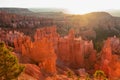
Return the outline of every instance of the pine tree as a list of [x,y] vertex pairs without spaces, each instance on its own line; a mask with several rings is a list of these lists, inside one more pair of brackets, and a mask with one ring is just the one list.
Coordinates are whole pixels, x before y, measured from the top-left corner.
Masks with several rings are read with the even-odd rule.
[[5,80],[9,80],[17,78],[22,71],[24,70],[24,66],[23,66],[19,64],[17,59],[16,56],[15,56],[11,53],[11,49],[7,49],[4,43],[2,42],[0,42],[0,77]]
[[102,79],[106,80],[107,79],[105,74],[104,71],[100,70],[98,70],[94,73],[94,77],[98,79],[99,80],[104,80]]

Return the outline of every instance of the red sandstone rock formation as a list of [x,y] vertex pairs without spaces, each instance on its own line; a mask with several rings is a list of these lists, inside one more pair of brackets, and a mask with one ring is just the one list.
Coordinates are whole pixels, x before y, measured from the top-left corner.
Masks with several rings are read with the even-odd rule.
[[0,41],[6,41],[6,32],[0,28]]
[[[89,71],[92,66],[94,70],[94,66],[96,59],[96,51],[94,50],[92,41],[86,41],[81,38],[75,38],[75,35],[73,30],[70,30],[70,31],[68,35],[69,36],[61,37],[56,33],[56,27],[49,27],[45,28],[37,29],[35,36],[34,35],[35,40],[36,41],[32,42],[29,37],[24,36],[19,38],[14,41],[15,45],[15,49],[20,52],[21,52],[23,56],[27,56],[39,64],[39,66],[41,69],[42,70],[49,73],[55,73],[56,71],[56,56],[57,54],[57,60],[63,64],[69,67],[74,69],[85,68]],[[56,51],[56,55],[55,54]]]
[[[31,46],[31,40],[30,40],[30,37],[27,36],[22,36],[15,39],[14,40],[15,51],[23,54],[26,54],[26,53],[29,52],[29,48]],[[26,50],[27,52],[25,52]],[[25,48],[24,48],[25,47]],[[27,50],[26,49],[27,49]]]
[[29,28],[30,28],[42,26],[49,25],[49,26],[53,24],[53,20],[52,19],[44,18],[40,18],[42,17],[37,18],[32,16],[25,16],[12,13],[8,13],[3,11],[0,11],[0,22],[3,28],[4,26],[9,27],[7,26],[14,28],[20,28],[18,27],[26,28],[24,27]]
[[111,42],[112,52],[114,54],[120,54],[120,39],[115,36],[113,37],[111,37],[110,42]]
[[[116,44],[119,44],[119,40],[116,38],[109,38],[106,40],[100,55],[99,54],[100,59],[97,61],[96,56],[96,51],[94,50],[93,43],[92,41],[86,41],[81,38],[82,37],[76,38],[75,37],[73,29],[72,31],[71,29],[68,35],[69,36],[61,37],[56,33],[56,28],[54,27],[48,27],[46,28],[38,29],[34,37],[35,39],[35,41],[33,43],[29,37],[25,36],[20,37],[14,41],[15,45],[15,50],[21,52],[23,56],[27,56],[31,59],[38,63],[38,67],[39,66],[41,71],[45,73],[56,73],[56,58],[57,60],[60,68],[60,64],[61,64],[70,68],[75,69],[85,68],[87,72],[92,73],[96,70],[100,69],[104,71],[109,78],[111,78],[111,79],[120,77],[120,74],[118,73],[120,70],[120,63],[119,58],[114,54],[113,56],[113,52],[117,49],[113,48],[119,45]],[[57,58],[56,56],[57,54]],[[96,60],[97,62],[96,64]]]
[[117,80],[120,79],[120,72],[119,74],[120,70],[120,65],[119,56],[117,55],[113,55],[112,60],[110,64],[111,70],[110,75],[111,73],[110,77],[112,80],[116,80],[115,79]]
[[36,33],[34,39],[35,37],[35,41],[38,41],[45,37],[46,38],[55,45],[53,45],[55,50],[55,51],[57,55],[57,60],[63,63],[63,64],[73,68],[79,68],[87,66],[90,64],[92,66],[94,65],[96,58],[96,51],[94,50],[92,41],[85,41],[80,38],[75,38],[74,30],[71,29],[69,32],[68,36],[62,37],[59,36],[56,32],[56,27],[46,27],[48,28],[37,29]]
[[[117,42],[119,43],[118,39],[115,37],[113,38],[108,38],[105,42],[104,46],[101,53],[102,54],[101,57],[101,68],[106,74],[110,79],[115,80],[113,79],[118,79],[120,76],[120,74],[118,73],[120,70],[120,62],[118,56],[119,55],[114,54],[113,50],[114,50],[115,47],[112,46],[118,45]],[[116,41],[113,41],[114,40]]]
[[42,70],[49,73],[55,73],[56,71],[56,56],[54,50],[53,45],[50,41],[45,38],[42,38],[41,40],[33,42],[31,42],[30,38],[26,36],[22,36],[24,37],[21,37],[17,39],[14,41],[15,45],[15,50],[18,52],[22,53],[23,56],[27,56],[34,61],[38,63],[41,69]]
[[102,60],[106,60],[111,61],[112,57],[112,50],[111,45],[109,37],[105,42],[105,43],[102,50],[102,58],[101,56]]
[[40,62],[39,63],[40,68],[49,73],[55,73],[56,71],[56,56],[54,50],[53,45],[50,41],[45,38],[41,39],[43,40],[37,41],[34,42],[32,47],[31,48],[30,57],[36,61],[36,62]]
[[42,40],[40,39],[46,38],[51,42],[53,43],[55,50],[56,50],[58,42],[59,35],[56,30],[56,26],[50,26],[52,27],[41,28],[37,29],[35,35],[34,36],[34,40],[37,41]]
[[7,30],[9,31],[5,30],[2,30],[4,29],[0,28],[0,41],[3,41],[7,44],[5,45],[13,46],[14,40],[16,38],[23,36],[23,33],[16,31]]
[[32,76],[38,80],[42,80],[44,78],[41,72],[40,73],[40,68],[38,66],[31,64],[26,64],[25,67],[25,71],[24,72],[29,75]]
[[94,50],[92,41],[85,41],[80,38],[75,38],[73,30],[71,30],[69,34],[70,35],[63,38],[59,38],[57,51],[58,59],[62,61],[62,62],[70,67],[75,68],[82,68],[88,66],[89,64],[93,64],[92,66],[93,66],[95,62],[96,60],[96,51]]
[[59,35],[56,31],[56,26],[51,26],[49,27],[41,28],[37,29],[34,37],[35,41],[38,40],[40,40],[45,37],[51,40],[53,39],[54,41],[54,37],[55,38],[59,37]]
[[101,67],[100,68],[104,71],[107,76],[110,76],[110,73],[111,69],[109,65],[112,59],[112,51],[110,42],[110,38],[108,38],[105,42],[103,48],[101,52]]
[[41,72],[39,67],[33,64],[25,64],[25,69],[22,73],[18,78],[18,80],[44,80],[45,77],[43,76],[42,72]]

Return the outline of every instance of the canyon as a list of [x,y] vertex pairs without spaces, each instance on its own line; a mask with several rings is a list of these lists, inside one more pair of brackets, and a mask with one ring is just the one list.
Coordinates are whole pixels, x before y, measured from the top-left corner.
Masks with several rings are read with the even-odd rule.
[[[96,53],[98,52],[94,49],[93,42],[88,40],[83,40],[81,37],[77,38],[75,37],[74,30],[71,29],[69,32],[68,36],[60,37],[61,36],[57,33],[56,32],[56,27],[54,26],[51,27],[48,27],[37,29],[34,37],[34,41],[31,41],[30,37],[26,36],[23,36],[15,39],[14,41],[15,47],[15,51],[19,51],[15,53],[18,53],[22,55],[22,56],[26,56],[30,59],[40,68],[41,72],[45,73],[49,75],[62,74],[70,70],[72,70],[74,74],[76,74],[80,76],[79,70],[84,69],[85,69],[85,72],[89,74],[94,74],[96,70],[103,70],[108,78],[113,79],[119,78],[120,76],[118,72],[120,67],[119,66],[120,63],[118,54],[115,53],[113,52],[117,50],[113,49],[118,46],[120,41],[116,36],[107,39],[104,43],[104,45],[100,53]],[[31,63],[29,60],[27,63]],[[114,65],[114,66],[111,65],[115,64]]]
[[[30,79],[35,80],[74,80],[85,79],[89,76],[90,80],[97,80],[95,79],[94,78],[94,73],[99,70],[101,70],[105,73],[105,77],[109,80],[119,80],[120,78],[120,45],[120,40],[119,36],[120,30],[120,18],[118,17],[111,16],[111,15],[105,12],[96,12],[83,15],[69,15],[61,13],[61,16],[58,16],[54,15],[53,18],[49,17],[51,15],[47,15],[48,17],[43,16],[31,15],[34,13],[29,12],[29,11],[23,15],[10,10],[9,12],[1,11],[0,12],[0,42],[4,41],[4,42],[8,48],[9,46],[13,48],[13,55],[15,55],[18,59],[20,64],[21,64],[25,65],[25,69],[18,78],[18,80],[26,80]],[[24,12],[27,10],[25,9],[22,11]]]

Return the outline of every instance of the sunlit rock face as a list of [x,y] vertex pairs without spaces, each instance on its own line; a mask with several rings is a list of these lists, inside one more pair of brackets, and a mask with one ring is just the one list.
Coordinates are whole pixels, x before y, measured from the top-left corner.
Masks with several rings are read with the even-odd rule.
[[[113,79],[120,79],[120,72],[119,74],[120,68],[120,59],[119,58],[120,52],[119,48],[120,50],[120,39],[114,36],[114,37],[111,38],[111,42],[112,54],[112,59],[110,64],[111,70],[110,74],[111,73],[110,77]],[[113,65],[114,65],[114,66],[113,67]]]
[[25,71],[24,72],[29,75],[38,80],[40,80],[44,79],[44,78],[42,74],[42,72],[41,72],[39,67],[33,64],[26,64],[25,67]]
[[22,73],[18,78],[18,80],[45,80],[45,78],[42,73],[39,67],[33,64],[25,64],[25,69]]
[[114,80],[115,79],[119,79],[120,75],[118,72],[119,72],[120,68],[120,63],[119,56],[115,54],[114,54],[116,46],[117,45],[119,44],[119,39],[115,37],[111,37],[113,38],[108,38],[105,42],[103,48],[101,52],[101,67],[100,68],[105,72],[107,76]]
[[88,69],[89,71],[89,67],[85,67],[88,66],[93,67],[96,59],[96,51],[94,50],[92,41],[86,41],[81,38],[82,37],[76,38],[75,39],[75,34],[73,29],[70,30],[68,35],[63,37],[60,37],[56,31],[56,27],[54,25],[53,27],[49,27],[40,29],[37,29],[35,36],[35,40],[38,41],[42,39],[43,37],[47,38],[50,42],[53,42],[53,44],[55,51],[57,55],[57,61],[59,62],[63,62],[61,63],[71,68],[77,69],[79,68],[83,68],[83,67]]
[[[22,55],[26,54],[28,52],[29,52],[29,47],[31,47],[32,43],[30,37],[24,35],[15,39],[14,40],[15,51],[19,53],[22,53]],[[22,48],[25,46],[27,48]],[[25,53],[26,50],[27,52]]]
[[[33,43],[30,38],[31,37],[26,36],[20,37],[14,40],[15,48],[15,50],[21,53],[22,53],[23,56],[27,56],[36,62],[37,62],[41,69],[44,71],[52,73],[56,72],[56,58],[58,62],[60,62],[66,66],[67,66],[74,69],[85,68],[88,70],[90,70],[91,66],[94,70],[94,66],[96,59],[96,51],[94,50],[92,41],[86,41],[81,38],[82,37],[76,38],[75,37],[74,30],[70,30],[68,36],[62,37],[60,37],[58,33],[56,31],[56,27],[54,26],[52,27],[50,27],[37,29],[36,33],[34,37],[35,39]],[[57,54],[57,58],[56,56]],[[90,67],[87,67],[88,66]]]
[[[35,41],[39,41],[40,40],[44,37],[48,39],[51,42],[53,42],[53,44],[55,51],[57,55],[57,60],[63,63],[63,64],[73,68],[79,68],[84,67],[90,63],[88,61],[89,61],[94,64],[94,62],[96,59],[96,52],[93,48],[93,44],[92,41],[88,41],[82,40],[82,38],[81,37],[77,38],[75,38],[75,34],[73,29],[70,30],[68,35],[63,37],[60,37],[56,31],[56,27],[54,25],[53,27],[49,27],[40,29],[37,29],[36,33],[34,39],[35,37]],[[85,63],[86,60],[87,62]]]
[[101,52],[101,67],[100,67],[107,75],[108,76],[112,75],[110,74],[111,72],[110,73],[111,69],[110,66],[109,66],[112,60],[112,50],[110,42],[110,38],[108,38],[105,42],[103,48]]
[[76,38],[75,39],[74,32],[73,30],[70,30],[69,35],[62,38],[59,38],[58,45],[58,50],[57,48],[58,52],[57,54],[58,56],[58,60],[62,61],[64,64],[70,67],[75,69],[84,68],[89,69],[88,65],[89,66],[94,66],[94,64],[96,60],[96,51],[94,50],[92,41],[86,41],[81,38],[82,37]]
[[49,41],[53,43],[54,49],[56,50],[58,42],[58,40],[60,36],[57,32],[56,27],[57,26],[52,26],[48,27],[42,28],[37,29],[35,35],[34,36],[34,40],[37,41],[38,41],[44,38],[48,39]]
[[119,39],[115,37],[109,38],[105,41],[104,45],[100,53],[98,53],[98,59],[96,56],[96,50],[94,49],[93,42],[91,41],[83,40],[81,37],[77,38],[75,37],[74,30],[70,30],[68,35],[63,37],[61,37],[57,34],[55,25],[54,27],[41,28],[36,30],[36,33],[34,37],[36,39],[32,42],[29,36],[24,36],[24,35],[14,40],[15,50],[18,53],[22,53],[22,56],[27,56],[37,64],[42,72],[43,73],[53,74],[57,72],[56,70],[58,63],[60,68],[61,66],[61,70],[67,69],[68,68],[76,70],[74,71],[81,69],[86,69],[84,70],[91,74],[92,74],[97,70],[99,69],[104,71],[108,78],[109,77],[111,79],[116,79],[120,77],[120,74],[118,73],[120,70],[120,61],[118,56],[115,52],[117,46],[118,48],[119,44]]
[[52,40],[50,41],[54,40],[54,39],[59,37],[59,35],[56,30],[56,26],[51,26],[49,27],[41,28],[37,29],[35,34],[34,37],[35,41],[40,40],[45,37],[48,39]]
[[52,43],[50,42],[45,38],[42,39],[38,41],[32,42],[29,37],[25,36],[20,38],[19,38],[14,41],[15,45],[15,50],[19,52],[20,54],[21,52],[23,56],[27,56],[38,64],[41,70],[45,71],[47,73],[55,73],[56,71],[56,57]]
[[31,49],[30,57],[36,61],[36,62],[40,62],[39,63],[40,68],[49,73],[55,73],[56,71],[56,55],[54,51],[53,45],[50,41],[45,38],[41,39],[43,40],[33,42],[33,45]]
[[120,60],[118,55],[113,55],[112,58],[112,60],[109,65],[111,70],[110,70],[109,74],[110,73],[109,77],[113,80],[116,80],[114,79],[119,80],[120,78],[120,72],[119,74],[120,68]]
[[106,60],[105,59],[109,61],[111,61],[112,57],[112,50],[111,46],[110,39],[107,39],[105,42],[105,43],[102,50],[102,58],[101,56],[102,60]]

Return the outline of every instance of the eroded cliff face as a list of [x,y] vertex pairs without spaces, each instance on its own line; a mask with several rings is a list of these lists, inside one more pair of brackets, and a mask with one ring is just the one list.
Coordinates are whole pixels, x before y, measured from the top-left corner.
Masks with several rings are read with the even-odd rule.
[[40,68],[36,65],[32,64],[25,64],[25,69],[22,73],[18,78],[18,80],[26,80],[30,79],[35,80],[44,80],[44,77],[41,71],[40,72]]
[[[116,36],[107,39],[104,44],[100,53],[96,53],[96,50],[94,49],[93,42],[91,41],[86,40],[88,39],[97,38],[98,42],[100,40],[106,39],[109,36],[117,35],[117,37],[119,33],[120,19],[112,16],[106,13],[93,13],[81,16],[75,15],[72,16],[70,15],[63,18],[65,20],[56,21],[58,31],[56,30],[56,26],[52,26],[48,27],[46,26],[52,25],[54,24],[52,19],[45,18],[41,18],[29,17],[19,15],[0,11],[0,25],[3,29],[0,28],[0,41],[4,41],[7,45],[13,46],[13,42],[14,42],[16,55],[18,56],[20,62],[26,64],[26,73],[23,73],[27,76],[34,76],[35,80],[39,79],[41,74],[54,74],[60,71],[60,69],[62,73],[68,73],[66,72],[70,70],[68,69],[74,70],[74,71],[79,73],[81,72],[81,68],[85,71],[91,74],[93,74],[95,71],[100,69],[104,71],[107,76],[108,77],[113,80],[117,79],[118,80],[120,77],[120,62],[119,58],[120,54],[120,42],[119,38],[115,37]],[[67,80],[68,78],[67,76],[58,74],[57,76],[58,78],[49,77],[47,78],[48,80],[59,79],[63,80],[63,79]],[[62,34],[62,30],[66,32],[71,28],[72,25],[73,27],[66,36],[62,37],[56,32],[58,32]],[[29,37],[30,36],[32,36],[33,38],[33,34],[35,30],[34,40]],[[30,35],[28,37],[22,33],[21,32],[23,32],[28,35]],[[83,37],[82,38],[77,36],[81,35]],[[40,27],[46,27],[44,28],[39,28]],[[76,34],[77,38],[75,36]],[[14,31],[17,30],[19,31]]]
[[14,44],[14,39],[18,38],[24,35],[24,33],[20,32],[13,30],[15,31],[11,31],[3,30],[1,27],[0,30],[0,41],[3,41],[7,44],[5,45],[14,46],[13,42]]
[[[114,46],[119,44],[117,43],[119,39],[115,37],[110,37],[112,38],[108,38],[105,42],[102,50],[101,53],[100,57],[102,59],[98,61],[101,61],[99,62],[100,66],[99,64],[99,69],[103,70],[107,76],[108,78],[109,76],[109,78],[114,80],[115,79],[119,79],[120,75],[118,72],[119,72],[120,68],[120,64],[119,55],[115,54],[114,51],[115,53],[115,49],[116,47]],[[114,39],[114,43],[113,41]]]
[[63,38],[59,38],[58,45],[58,50],[57,48],[58,52],[57,50],[58,54],[57,52],[58,58],[58,60],[62,61],[63,63],[70,67],[75,69],[84,68],[89,68],[85,66],[91,65],[89,63],[93,64],[90,66],[93,66],[96,59],[96,51],[94,50],[92,41],[86,41],[81,38],[82,37],[76,38],[75,37],[73,30],[69,32],[69,36],[67,36]]
[[[42,39],[43,38],[47,38],[48,40],[49,41],[53,43],[54,49],[57,55],[57,60],[58,64],[61,63],[64,65],[74,69],[85,68],[89,70],[90,70],[90,68],[90,67],[94,68],[93,66],[94,66],[96,59],[96,51],[94,50],[92,41],[86,41],[81,38],[82,37],[76,38],[75,39],[75,34],[73,29],[70,30],[68,36],[60,37],[58,33],[56,31],[56,27],[54,26],[52,27],[50,27],[37,29],[36,33],[34,39],[35,37],[35,41],[38,41]],[[91,66],[89,67],[85,67],[87,66]]]
[[[94,50],[93,42],[91,41],[83,40],[81,37],[77,38],[75,37],[74,30],[71,29],[69,32],[68,36],[60,37],[58,33],[56,32],[56,28],[54,25],[53,27],[41,28],[37,29],[34,38],[35,38],[34,41],[31,41],[30,37],[26,36],[22,36],[14,40],[15,49],[17,53],[21,53],[22,56],[25,56],[34,61],[39,67],[42,73],[46,74],[54,74],[57,72],[59,73],[58,67],[61,71],[62,70],[63,74],[65,69],[66,70],[71,69],[75,70],[75,72],[77,72],[81,69],[85,69],[88,73],[92,74],[96,71],[94,70],[103,70],[107,76],[108,77],[112,79],[119,78],[120,76],[120,74],[118,73],[120,70],[120,63],[118,54],[120,53],[116,49],[119,45],[119,39],[115,37],[109,38],[104,42],[104,45],[101,52],[99,53],[97,53],[95,49]],[[28,63],[30,63],[29,60]],[[98,54],[98,56],[96,55]]]
[[[82,37],[76,38],[75,37],[74,30],[70,30],[68,36],[62,37],[60,37],[58,33],[56,31],[56,27],[54,26],[52,27],[50,27],[37,29],[36,33],[34,37],[35,39],[33,43],[30,38],[31,37],[26,36],[20,37],[14,40],[15,48],[16,51],[20,53],[22,53],[23,56],[27,56],[31,59],[38,63],[40,67],[41,67],[48,72],[50,72],[54,73],[56,70],[56,58],[58,63],[59,62],[60,62],[66,66],[68,66],[70,68],[76,69],[83,68],[87,68],[85,69],[90,70],[91,66],[93,69],[96,59],[96,51],[94,50],[92,41],[86,41],[81,38]],[[86,66],[90,66],[90,67],[86,67]],[[56,56],[57,54],[57,58]]]
[[107,40],[106,40],[102,50],[101,53],[101,69],[108,75],[106,76],[110,76],[110,70],[111,70],[109,65],[112,59],[112,51],[110,43],[110,39],[109,39]]
[[113,55],[114,54],[118,54],[119,56],[120,52],[120,39],[115,36],[111,38],[110,41],[111,46],[112,50]]
[[33,60],[36,64],[37,63],[41,70],[42,70],[47,73],[52,73],[50,74],[56,73],[56,54],[55,54],[53,46],[51,42],[50,42],[45,38],[42,39],[38,41],[32,42],[29,37],[25,36],[20,38],[19,38],[14,41],[15,45],[15,50],[20,53],[22,53],[22,56],[26,56]]

